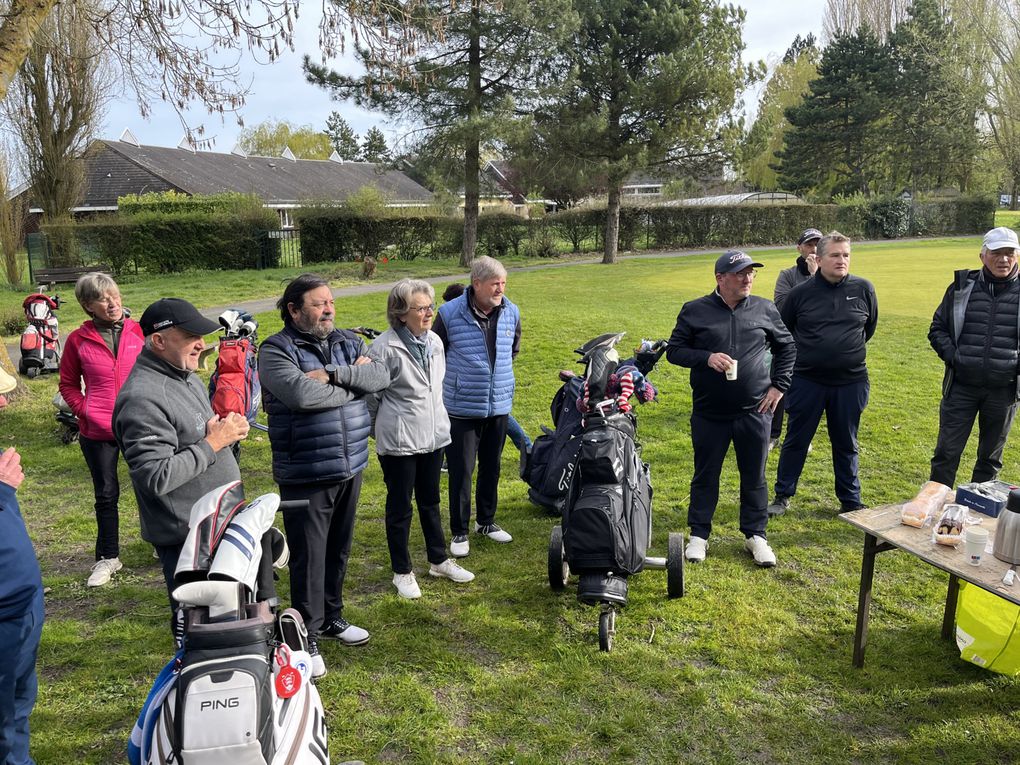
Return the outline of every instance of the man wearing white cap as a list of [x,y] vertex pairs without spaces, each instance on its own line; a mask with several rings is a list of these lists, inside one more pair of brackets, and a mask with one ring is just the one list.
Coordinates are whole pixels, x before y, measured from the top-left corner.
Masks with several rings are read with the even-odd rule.
[[928,337],[932,346],[945,365],[938,438],[931,464],[930,480],[953,487],[962,453],[977,417],[979,428],[977,456],[971,480],[981,482],[996,478],[1002,466],[1002,454],[1017,407],[1018,381],[1018,326],[1020,322],[1020,285],[1017,261],[1020,244],[1014,230],[999,226],[985,234],[980,254],[983,267],[978,270],[959,270],[934,314]]

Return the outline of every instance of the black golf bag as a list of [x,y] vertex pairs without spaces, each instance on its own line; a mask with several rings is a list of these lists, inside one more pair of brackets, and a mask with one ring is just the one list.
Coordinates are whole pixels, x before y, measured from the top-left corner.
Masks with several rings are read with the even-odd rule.
[[655,391],[644,378],[665,349],[665,344],[644,342],[638,352],[642,360],[629,359],[621,364],[614,346],[623,337],[622,333],[599,336],[578,350],[586,366],[581,394],[576,407],[583,411],[581,432],[577,439],[577,454],[562,508],[562,540],[566,561],[571,571],[579,575],[578,596],[583,602],[625,604],[627,599],[627,577],[642,570],[651,540],[652,489],[649,466],[642,461],[636,437],[637,422],[628,400],[636,394],[640,400],[654,400]]
[[582,414],[576,405],[583,389],[583,379],[579,375],[567,378],[554,397],[550,408],[554,430],[542,426],[542,434],[535,439],[521,477],[529,484],[528,496],[533,503],[556,515],[560,515],[576,462],[582,428]]

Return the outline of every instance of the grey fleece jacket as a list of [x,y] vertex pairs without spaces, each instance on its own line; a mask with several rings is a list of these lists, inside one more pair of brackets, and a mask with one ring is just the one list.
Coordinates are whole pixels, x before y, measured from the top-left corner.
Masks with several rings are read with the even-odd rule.
[[240,479],[238,465],[229,447],[215,453],[205,438],[207,421],[214,416],[206,388],[195,374],[172,366],[146,348],[142,351],[116,399],[113,416],[113,431],[128,466],[138,505],[142,538],[154,545],[168,546],[182,543],[187,535],[192,505],[205,494],[220,486]]

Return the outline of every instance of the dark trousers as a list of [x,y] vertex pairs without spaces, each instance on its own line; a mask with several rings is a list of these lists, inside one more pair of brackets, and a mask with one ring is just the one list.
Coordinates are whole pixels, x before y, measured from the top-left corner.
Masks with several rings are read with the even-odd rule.
[[41,586],[34,595],[31,603],[25,612],[8,619],[0,620],[0,645],[4,646],[4,658],[0,665],[0,762],[4,765],[31,765],[35,762],[29,755],[29,718],[36,700],[38,687],[36,671],[36,660],[44,619],[43,593]]
[[362,477],[361,473],[340,483],[279,486],[282,500],[308,499],[307,509],[282,511],[290,552],[291,605],[302,615],[310,636],[317,636],[325,622],[341,616],[343,607],[342,589],[352,542],[357,503],[360,495]]
[[765,473],[771,417],[768,413],[751,412],[731,420],[715,420],[691,414],[691,433],[694,455],[694,473],[691,483],[691,493],[688,520],[692,535],[707,539],[711,533],[712,521],[719,498],[719,480],[724,459],[732,441],[740,478],[740,504],[739,515],[740,531],[747,537],[755,535],[765,536],[768,500]]
[[385,507],[385,527],[392,569],[396,574],[406,574],[412,572],[412,563],[408,548],[412,514],[412,492],[417,504],[420,523],[425,541],[428,562],[440,565],[447,557],[445,539],[440,511],[440,479],[443,451],[439,449],[428,453],[403,456],[379,455],[387,491]]
[[861,504],[861,490],[858,476],[859,460],[857,437],[861,415],[868,403],[870,388],[868,380],[842,385],[823,385],[795,375],[785,398],[788,416],[787,435],[783,443],[778,468],[774,492],[778,496],[794,497],[809,448],[824,412],[831,443],[836,496],[843,504]]
[[446,448],[449,482],[450,523],[452,536],[468,535],[471,512],[471,486],[472,478],[477,458],[478,472],[475,493],[476,522],[482,526],[494,523],[497,504],[502,452],[507,432],[507,414],[485,418],[467,418],[451,417],[451,443]]
[[79,444],[93,481],[95,501],[95,511],[97,523],[97,538],[95,548],[95,559],[119,557],[119,518],[118,514],[119,484],[117,468],[120,451],[116,441],[102,441],[79,436]]
[[953,383],[943,397],[940,407],[939,433],[931,466],[930,480],[954,487],[962,452],[968,440],[976,417],[979,430],[976,460],[970,480],[980,482],[996,479],[1001,469],[1003,451],[1017,407],[1014,386],[983,388]]

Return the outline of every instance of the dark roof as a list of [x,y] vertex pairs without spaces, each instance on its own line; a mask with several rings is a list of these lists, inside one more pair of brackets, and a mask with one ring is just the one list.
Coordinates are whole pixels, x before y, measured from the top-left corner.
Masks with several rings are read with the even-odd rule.
[[383,169],[372,163],[323,160],[295,160],[161,147],[140,146],[120,141],[97,141],[91,149],[87,167],[87,190],[83,207],[115,207],[117,197],[132,193],[173,190],[189,194],[212,194],[226,192],[255,193],[269,206],[318,201],[341,201],[365,186],[375,186],[393,203],[426,203],[432,200],[432,193],[399,171]]

